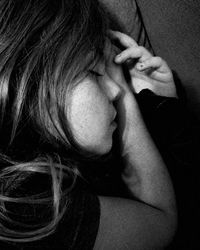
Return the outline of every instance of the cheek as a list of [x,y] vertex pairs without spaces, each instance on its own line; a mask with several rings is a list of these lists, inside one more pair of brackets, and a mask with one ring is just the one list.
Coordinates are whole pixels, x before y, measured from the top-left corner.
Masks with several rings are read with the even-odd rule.
[[109,109],[108,103],[106,99],[103,95],[95,93],[92,94],[91,92],[80,91],[73,94],[72,101],[70,107],[70,112],[69,119],[74,137],[79,144],[89,150],[94,151],[98,153],[105,153],[111,149],[112,143],[112,131],[110,123],[110,117],[108,107]]
[[91,103],[91,105],[89,102],[81,104],[75,103],[77,104],[72,105],[71,112],[71,123],[74,131],[78,137],[87,138],[89,138],[88,139],[94,135],[100,137],[103,132],[106,128],[106,118],[103,114],[101,110],[93,103]]

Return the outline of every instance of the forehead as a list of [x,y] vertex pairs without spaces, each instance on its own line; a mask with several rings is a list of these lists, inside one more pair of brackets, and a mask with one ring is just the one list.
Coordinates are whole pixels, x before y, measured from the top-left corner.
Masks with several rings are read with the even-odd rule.
[[[105,45],[105,46],[101,54],[98,58],[94,59],[93,57],[93,61],[88,68],[85,68],[84,72],[81,73],[80,77],[78,77],[76,83],[80,83],[83,80],[88,76],[88,71],[95,69],[100,70],[100,71],[104,70],[106,66],[109,62],[113,61],[114,56],[118,53],[119,53],[119,49],[114,45],[112,43],[109,38],[106,38]],[[88,57],[89,59],[87,60],[91,60],[92,56],[92,51],[91,54],[89,52]]]
[[111,41],[109,38],[107,38],[105,43],[105,47],[103,52],[103,56],[102,57],[97,64],[100,65],[98,64],[104,65],[109,62],[112,61],[113,61],[114,58],[120,51]]
[[113,44],[109,38],[107,38],[106,41],[105,45],[104,54],[105,60],[109,60],[109,59],[114,57],[117,53],[119,53],[120,50]]

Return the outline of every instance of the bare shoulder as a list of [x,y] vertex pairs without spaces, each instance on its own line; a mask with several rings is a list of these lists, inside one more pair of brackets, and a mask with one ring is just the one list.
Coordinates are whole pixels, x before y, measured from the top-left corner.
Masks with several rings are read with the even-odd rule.
[[119,198],[107,197],[103,197],[99,197],[100,201],[101,211],[100,220],[100,224],[94,248],[96,250],[104,249],[105,250],[119,250],[132,249],[136,250],[151,249],[161,249],[165,246],[169,244],[174,234],[176,228],[175,223],[171,222],[166,214],[158,209],[152,207],[143,203],[132,200]]

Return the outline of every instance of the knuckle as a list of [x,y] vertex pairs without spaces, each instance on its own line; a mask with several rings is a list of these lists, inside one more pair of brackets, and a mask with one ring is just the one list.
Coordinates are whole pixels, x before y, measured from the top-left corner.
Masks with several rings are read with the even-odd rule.
[[155,57],[154,57],[157,62],[159,63],[163,62],[163,59],[161,57],[157,56]]
[[147,50],[142,46],[139,45],[138,48],[140,50],[143,52]]
[[146,48],[142,46],[138,46],[139,50],[143,56],[144,55],[145,55],[149,57],[151,54]]

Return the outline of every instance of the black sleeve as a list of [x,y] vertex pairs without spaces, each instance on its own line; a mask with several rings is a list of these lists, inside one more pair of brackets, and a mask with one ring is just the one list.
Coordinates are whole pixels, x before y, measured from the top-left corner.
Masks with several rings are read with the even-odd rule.
[[179,218],[178,231],[176,237],[173,243],[174,245],[172,249],[194,249],[191,247],[195,246],[195,242],[198,242],[198,231],[197,229],[200,221],[199,205],[198,207],[199,201],[200,180],[199,176],[200,156],[200,128],[198,120],[189,112],[184,102],[183,103],[180,99],[157,96],[149,90],[143,90],[136,97],[138,102],[144,119],[148,129],[158,148],[167,166],[172,179],[175,191],[178,209],[178,220]]
[[[183,102],[176,98],[172,98],[157,96],[149,90],[144,89],[136,97],[138,102],[145,122],[150,133],[158,147],[168,166],[170,172],[174,178],[180,179],[180,172],[184,171],[184,169],[189,172],[194,170],[195,172],[197,163],[200,163],[200,155],[199,151],[200,147],[200,129],[199,122],[195,118],[188,110],[186,106]],[[181,171],[177,167],[181,167]],[[175,168],[174,166],[178,166]]]
[[[58,250],[80,250],[85,249],[89,250],[93,248],[98,230],[100,217],[100,206],[98,197],[94,194],[89,191],[84,183],[80,179],[77,183],[75,187],[69,196],[69,201],[67,204],[66,210],[60,221],[52,234],[39,240],[26,243],[12,243],[0,241],[0,245],[1,249],[8,249],[12,250],[16,249],[25,250],[41,250]],[[10,212],[14,213],[15,218],[19,221],[19,218],[25,223],[28,217],[28,223],[30,226],[30,221],[41,220],[48,214],[48,208],[43,206],[39,207],[22,206],[15,204],[10,210]],[[34,188],[33,184],[31,188]]]

